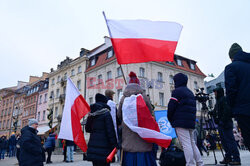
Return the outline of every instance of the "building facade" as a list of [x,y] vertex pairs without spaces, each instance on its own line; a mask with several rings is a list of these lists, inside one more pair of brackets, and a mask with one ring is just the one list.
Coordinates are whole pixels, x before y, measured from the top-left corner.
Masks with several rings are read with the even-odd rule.
[[51,73],[49,75],[49,79],[48,100],[48,109],[50,110],[52,118],[53,118],[53,127],[59,123],[61,119],[64,106],[67,79],[68,77],[71,78],[71,79],[82,95],[84,95],[85,83],[85,74],[84,72],[86,68],[87,59],[86,54],[87,50],[83,49],[82,50],[79,57],[73,60],[68,57],[58,65],[56,70],[51,69]]
[[[171,96],[171,93],[174,88],[173,76],[178,73],[181,72],[188,76],[188,86],[195,94],[195,89],[197,89],[204,86],[204,78],[206,77],[200,70],[197,65],[195,61],[175,54],[174,62],[153,62],[132,64],[124,65],[120,66],[117,62],[112,47],[110,40],[106,36],[105,40],[105,44],[102,45],[97,49],[89,53],[88,57],[89,61],[86,72],[86,78],[87,82],[86,87],[86,99],[89,104],[94,103],[95,94],[100,93],[104,94],[106,89],[111,89],[115,92],[114,101],[118,104],[123,91],[125,87],[125,84],[122,72],[123,71],[128,83],[128,75],[131,71],[135,72],[140,80],[142,86],[145,90],[145,93],[150,96],[151,103],[155,106],[155,110],[167,109],[167,105],[169,100]],[[197,103],[198,109],[200,109],[200,105]]]
[[14,100],[15,92],[14,94],[15,89],[13,87],[12,89],[8,89],[8,91],[2,98],[2,106],[0,124],[1,122],[1,131],[2,135],[4,135],[9,136],[11,133],[11,126],[13,119],[12,115],[13,111],[14,104]]

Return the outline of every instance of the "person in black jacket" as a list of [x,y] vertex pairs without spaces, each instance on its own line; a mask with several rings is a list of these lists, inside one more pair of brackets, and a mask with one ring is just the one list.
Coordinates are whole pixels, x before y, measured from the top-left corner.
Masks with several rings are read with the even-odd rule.
[[20,160],[19,165],[22,166],[43,166],[44,157],[44,153],[40,138],[37,135],[38,130],[37,132],[38,123],[36,119],[29,119],[29,125],[24,127],[21,131],[20,144]]
[[247,53],[241,50],[243,49],[236,43],[234,43],[231,47],[229,51],[229,54],[231,61],[232,59],[232,63],[226,66],[225,71],[225,78],[226,96],[228,103],[232,109],[232,112],[238,123],[238,125],[241,130],[244,141],[244,143],[248,148],[249,152],[250,150],[250,127],[249,123],[250,119],[250,94],[249,96],[250,88],[250,53]]
[[91,109],[91,113],[89,114],[85,128],[86,132],[90,132],[90,138],[88,143],[87,158],[88,161],[92,161],[93,165],[94,166],[107,166],[111,165],[105,162],[107,157],[117,145],[117,141],[116,137],[113,123],[112,118],[110,112],[110,108],[107,104],[107,98],[103,95],[98,93],[95,97],[96,103],[91,105],[90,107]]
[[5,157],[6,150],[8,149],[8,141],[6,137],[7,136],[2,136],[0,140],[0,159],[4,159]]
[[13,132],[9,139],[9,157],[11,157],[15,156],[15,153],[16,149],[15,151],[16,147],[16,140],[15,133]]
[[[223,88],[215,88],[214,91],[216,99],[216,103],[213,111],[212,114],[218,126],[219,136],[220,134],[221,141],[223,148],[225,151],[225,156],[224,160],[219,163],[221,164],[229,164],[233,162],[236,165],[240,165],[240,156],[235,139],[234,140],[233,129],[233,123],[231,115],[231,110],[228,104],[224,95],[224,91]],[[232,159],[233,156],[233,161]]]
[[168,119],[173,127],[174,127],[178,136],[178,138],[183,148],[184,153],[187,165],[196,165],[200,166],[204,165],[202,160],[201,155],[196,145],[194,138],[194,133],[196,117],[196,101],[193,93],[187,88],[187,84],[188,78],[185,74],[181,73],[179,73],[174,76],[175,89],[172,93],[172,96],[168,104]]

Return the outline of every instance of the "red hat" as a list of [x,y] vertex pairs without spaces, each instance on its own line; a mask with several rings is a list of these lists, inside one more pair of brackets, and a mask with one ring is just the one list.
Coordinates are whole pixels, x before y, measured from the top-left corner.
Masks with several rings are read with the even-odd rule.
[[135,83],[140,85],[140,82],[135,73],[131,71],[129,75],[130,78],[129,83]]

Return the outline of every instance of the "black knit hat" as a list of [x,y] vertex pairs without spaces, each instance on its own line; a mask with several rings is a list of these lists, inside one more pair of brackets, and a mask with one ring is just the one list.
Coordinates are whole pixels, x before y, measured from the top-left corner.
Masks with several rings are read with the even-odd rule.
[[107,97],[99,93],[97,93],[95,97],[96,102],[108,103],[106,102],[108,101]]
[[240,51],[242,51],[242,49],[240,45],[236,43],[232,44],[232,45],[229,51],[229,57],[232,59],[234,59],[234,56]]

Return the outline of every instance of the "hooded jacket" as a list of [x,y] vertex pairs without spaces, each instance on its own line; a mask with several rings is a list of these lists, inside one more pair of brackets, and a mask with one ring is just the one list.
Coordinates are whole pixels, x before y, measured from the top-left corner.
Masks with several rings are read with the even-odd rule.
[[90,161],[98,161],[105,162],[107,157],[116,146],[117,148],[117,142],[113,123],[112,118],[110,112],[110,108],[107,104],[107,99],[104,95],[100,94],[97,94],[95,98],[96,99],[96,103],[90,106],[91,112],[88,117],[87,122],[85,128],[86,132],[90,132],[90,138],[88,143],[87,156],[87,160]]
[[55,148],[55,134],[50,134],[48,138],[46,140],[44,144],[45,148],[46,149],[51,148]]
[[168,104],[168,119],[173,127],[175,128],[177,127],[189,129],[193,129],[195,128],[196,114],[196,101],[193,93],[187,87],[187,83],[188,79],[187,76],[181,73],[179,73],[174,76],[175,90],[173,90],[171,98]]
[[39,137],[37,135],[37,130],[28,126],[26,126],[21,130],[20,145],[20,160],[19,165],[22,166],[43,166],[43,151],[41,141]]
[[227,103],[226,99],[224,95],[224,91],[223,88],[217,88],[213,90],[217,93],[216,98],[216,103],[214,109],[212,113],[213,117],[214,117],[215,123],[224,128],[232,128],[233,126],[233,124],[231,116],[231,110],[228,104]]
[[227,101],[230,106],[232,109],[232,113],[237,116],[238,115],[245,115],[250,116],[250,94],[249,96],[250,88],[250,53],[242,52],[244,51],[239,51],[236,55],[235,53],[234,59],[232,63],[226,66],[225,71],[225,79],[226,95]]

